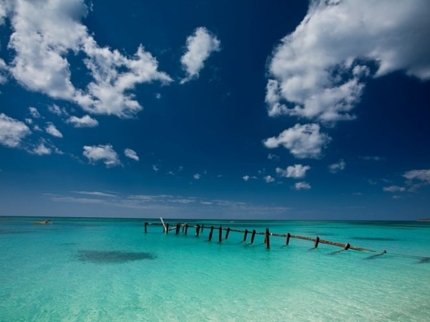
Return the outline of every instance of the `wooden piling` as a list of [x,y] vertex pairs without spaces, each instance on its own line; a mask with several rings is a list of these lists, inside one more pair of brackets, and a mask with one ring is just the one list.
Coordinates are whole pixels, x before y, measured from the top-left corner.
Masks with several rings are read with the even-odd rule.
[[291,235],[290,233],[287,233],[286,238],[286,244],[284,245],[289,245],[289,242]]
[[223,242],[222,241],[222,226],[220,226],[219,229],[219,243]]
[[180,225],[178,222],[176,225],[176,234],[177,236],[180,230]]
[[269,249],[270,249],[270,237],[269,228],[266,228],[265,238],[266,242],[266,248]]
[[230,232],[230,228],[227,228],[226,232],[225,239],[228,239],[229,233]]
[[185,224],[185,230],[184,234],[187,235],[188,228],[188,224]]
[[251,240],[251,245],[254,241],[254,240],[256,232],[255,230],[252,231]]
[[209,235],[209,239],[207,240],[211,241],[213,233],[214,228],[212,225],[210,231]]
[[349,249],[351,245],[348,243],[346,243],[344,247],[344,250],[348,250]]
[[164,233],[168,234],[169,230],[169,223],[167,223],[166,226],[166,232]]
[[320,240],[321,239],[317,236],[315,240],[314,248],[317,248]]
[[147,233],[147,230],[148,222],[145,222],[144,225],[144,232]]
[[198,237],[199,236],[200,226],[198,223],[196,226],[196,237]]
[[243,241],[245,242],[247,237],[248,231],[249,230],[245,229],[244,234]]

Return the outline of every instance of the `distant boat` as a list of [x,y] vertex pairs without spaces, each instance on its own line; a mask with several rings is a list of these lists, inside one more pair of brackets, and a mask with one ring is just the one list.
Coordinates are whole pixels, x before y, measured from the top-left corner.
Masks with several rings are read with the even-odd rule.
[[44,220],[46,221],[38,221],[34,222],[34,224],[38,224],[45,225],[53,223],[49,220]]

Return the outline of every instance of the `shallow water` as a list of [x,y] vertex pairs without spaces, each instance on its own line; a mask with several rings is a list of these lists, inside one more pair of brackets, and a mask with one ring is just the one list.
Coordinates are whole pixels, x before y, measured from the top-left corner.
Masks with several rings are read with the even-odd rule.
[[[267,226],[274,233],[288,233],[312,237],[319,236],[324,239],[372,249],[375,253],[344,251],[338,247],[320,244],[317,249],[313,249],[313,242],[294,239],[285,247],[285,238],[271,237],[271,250],[264,249],[263,236],[257,235],[251,246],[249,233],[246,242],[242,242],[243,234],[230,232],[228,240],[217,243],[219,231],[215,230],[212,241],[208,242],[208,227],[196,238],[194,228],[190,228],[187,235],[173,233],[163,234],[161,226],[149,226],[147,235],[143,230],[144,220],[124,220],[69,218],[53,218],[53,225],[34,225],[35,218],[18,218],[0,217],[0,321],[255,321],[259,320],[276,321],[427,321],[430,314],[430,224],[415,222],[247,221],[205,221],[209,225],[264,231]],[[380,255],[383,250],[388,254]]]

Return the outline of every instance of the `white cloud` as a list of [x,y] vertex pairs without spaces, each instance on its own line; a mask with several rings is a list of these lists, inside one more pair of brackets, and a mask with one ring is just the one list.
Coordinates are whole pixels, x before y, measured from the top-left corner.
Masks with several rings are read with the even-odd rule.
[[70,123],[74,125],[74,127],[78,128],[89,127],[95,127],[99,124],[97,120],[92,118],[88,115],[82,116],[84,117],[79,118],[75,116],[71,116],[67,121],[67,123]]
[[61,108],[55,104],[48,106],[48,109],[50,112],[59,116],[67,116],[69,115],[65,108]]
[[187,50],[185,54],[181,57],[181,63],[187,74],[187,75],[183,80],[182,78],[181,84],[191,80],[191,79],[198,78],[200,70],[204,67],[205,60],[209,57],[212,52],[220,50],[220,41],[214,36],[204,27],[200,27],[195,30],[194,34],[187,38]]
[[57,137],[62,138],[63,136],[61,132],[56,128],[54,124],[50,123],[48,123],[48,125],[45,130],[46,130],[47,133],[55,137]]
[[274,182],[275,180],[272,176],[268,175],[264,177],[265,182],[268,183]]
[[253,179],[254,179],[254,180],[258,178],[256,176],[252,176],[246,175],[241,178],[245,181],[247,181]]
[[102,160],[106,167],[113,167],[121,164],[117,153],[113,149],[112,145],[108,144],[107,145],[89,146],[84,146],[83,148],[84,150],[83,155],[88,158],[91,163],[95,163]]
[[197,173],[193,175],[193,177],[195,180],[199,180],[201,177],[202,176],[198,173]]
[[297,124],[295,126],[284,131],[277,137],[273,137],[268,139],[263,142],[267,148],[276,148],[280,145],[282,145],[292,153],[297,158],[319,158],[322,152],[322,148],[331,140],[328,135],[320,132],[320,126],[317,124],[307,124],[303,125]]
[[[115,115],[119,117],[129,117],[140,111],[142,107],[131,92],[137,84],[151,82],[157,80],[167,84],[172,79],[166,74],[158,71],[158,63],[140,44],[134,57],[127,57],[116,50],[112,50],[107,47],[99,47],[85,26],[81,23],[81,19],[87,15],[88,10],[83,0],[74,0],[62,1],[58,0],[46,1],[3,0],[7,5],[6,14],[10,20],[13,32],[7,47],[14,51],[14,58],[10,67],[11,74],[21,85],[30,90],[43,93],[53,98],[66,100],[76,103],[89,113]],[[93,79],[85,88],[79,89],[72,84],[71,77],[70,64],[67,57],[72,51],[76,55],[81,52],[85,56],[84,63]]]
[[267,84],[266,101],[270,116],[291,115],[331,123],[336,121],[353,119],[352,109],[359,101],[365,86],[365,80],[371,76],[378,77],[397,70],[403,71],[408,75],[424,80],[430,80],[430,2],[426,0],[394,1],[388,0],[330,1],[311,1],[307,15],[293,33],[287,35],[275,49],[268,65],[270,79]]
[[29,107],[29,111],[32,117],[35,118],[40,118],[41,116],[37,109],[34,107]]
[[345,169],[346,165],[346,164],[342,158],[338,163],[336,163],[329,165],[329,171],[332,173],[336,173]]
[[8,147],[18,147],[20,144],[22,139],[27,135],[31,133],[30,129],[22,122],[7,116],[0,112],[0,143]]
[[[3,59],[0,58],[0,84],[3,84],[7,82],[7,74],[8,68],[6,64]],[[1,26],[1,22],[0,20],[0,24]],[[0,9],[1,11],[1,6]]]
[[32,152],[38,155],[50,155],[52,153],[51,149],[45,146],[43,142],[42,142],[35,148],[34,148]]
[[158,172],[159,170],[158,166],[154,165],[152,167],[155,172]]
[[276,173],[283,177],[296,178],[302,178],[306,176],[306,172],[312,167],[308,166],[304,166],[300,164],[296,164],[293,166],[288,166],[286,170],[284,170],[280,168],[276,168]]
[[139,158],[137,154],[134,150],[128,148],[127,147],[124,151],[125,156],[132,159],[136,161],[139,161]]
[[415,180],[422,181],[427,184],[430,184],[430,169],[423,169],[421,170],[413,170],[405,172],[403,176],[404,177],[409,180]]
[[89,191],[73,191],[74,193],[88,195],[104,197],[116,197],[116,195],[112,194],[105,193],[96,191],[91,192]]
[[307,190],[311,189],[311,185],[310,187],[309,183],[305,182],[298,182],[294,185],[294,189],[299,190]]
[[381,157],[377,156],[362,156],[361,159],[368,161],[381,161],[382,159]]
[[383,187],[383,191],[390,192],[404,192],[406,189],[404,187],[394,186],[391,186],[387,187]]

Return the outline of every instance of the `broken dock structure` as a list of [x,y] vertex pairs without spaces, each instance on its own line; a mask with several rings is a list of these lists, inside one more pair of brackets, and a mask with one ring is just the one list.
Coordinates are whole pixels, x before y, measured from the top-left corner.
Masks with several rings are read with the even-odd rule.
[[268,227],[264,231],[260,231],[245,229],[236,229],[228,227],[226,228],[221,225],[217,226],[194,223],[193,224],[183,223],[173,223],[173,224],[165,222],[160,218],[162,223],[156,222],[144,222],[144,232],[148,233],[148,226],[162,226],[164,234],[168,234],[172,230],[177,236],[182,231],[182,235],[187,235],[190,228],[195,230],[195,236],[198,237],[203,233],[205,229],[209,231],[208,237],[208,241],[212,241],[214,237],[214,231],[218,236],[218,243],[222,243],[223,240],[227,240],[231,232],[243,234],[243,242],[247,242],[248,235],[250,235],[250,244],[253,244],[256,235],[260,235],[264,236],[264,243],[267,249],[270,249],[270,241],[272,237],[280,237],[285,239],[285,243],[284,246],[289,246],[291,239],[296,239],[309,241],[313,242],[314,248],[317,248],[321,244],[325,244],[340,247],[346,250],[350,250],[370,252],[376,252],[373,250],[352,245],[349,243],[340,243],[322,239],[318,236],[312,237],[304,236],[288,233],[283,234],[279,233],[271,233]]

